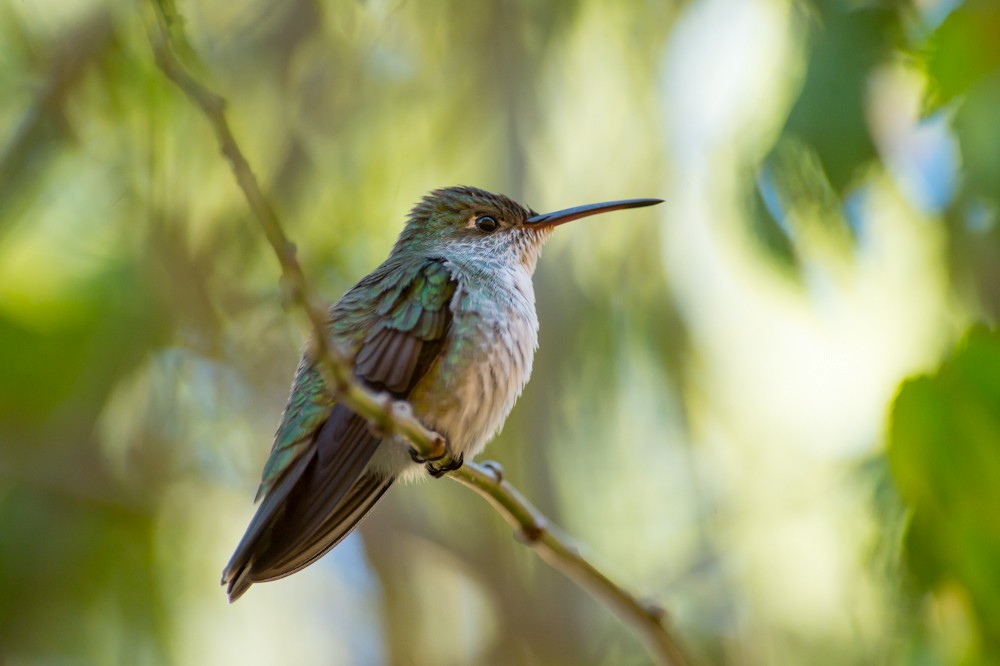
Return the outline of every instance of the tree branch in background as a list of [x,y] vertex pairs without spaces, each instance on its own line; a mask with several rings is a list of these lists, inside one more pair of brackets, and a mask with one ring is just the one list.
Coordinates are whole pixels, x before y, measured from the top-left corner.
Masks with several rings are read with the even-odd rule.
[[66,104],[71,93],[86,80],[84,70],[101,56],[113,38],[112,21],[109,10],[102,9],[78,21],[59,36],[58,45],[47,58],[44,78],[34,87],[35,99],[21,117],[5,126],[0,136],[5,142],[0,148],[0,226],[18,219],[18,213],[10,214],[12,208],[16,210],[37,191],[44,179],[40,175],[55,157],[62,142],[73,137],[73,130],[67,117]]
[[[312,328],[312,335],[307,352],[320,370],[329,390],[339,401],[366,418],[383,433],[402,436],[426,458],[438,458],[446,453],[445,438],[427,429],[416,419],[407,403],[369,391],[355,381],[347,358],[327,336],[327,319],[323,309],[314,299],[296,256],[296,250],[285,234],[273,206],[267,199],[232,133],[225,115],[225,100],[196,80],[180,62],[175,54],[167,22],[178,19],[172,8],[154,0],[157,11],[157,27],[150,36],[157,65],[203,113],[212,127],[222,153],[229,162],[251,210],[260,224],[280,263],[288,300],[304,312]],[[621,619],[644,638],[652,654],[662,663],[680,666],[688,663],[677,643],[664,624],[662,609],[645,604],[613,582],[580,555],[567,539],[547,525],[546,518],[503,478],[498,465],[466,462],[462,467],[449,473],[450,477],[484,497],[517,529],[522,541],[534,549],[543,560],[612,608]]]

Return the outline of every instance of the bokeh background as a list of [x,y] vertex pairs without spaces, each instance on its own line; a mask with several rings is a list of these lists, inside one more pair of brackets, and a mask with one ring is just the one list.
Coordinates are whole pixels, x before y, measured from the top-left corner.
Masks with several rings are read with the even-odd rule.
[[[675,630],[704,664],[1000,664],[1000,335],[990,328],[1000,310],[1000,4],[992,0],[408,1],[239,0],[223,3],[163,0],[187,63],[228,101],[233,130],[283,219],[313,286],[331,302],[385,257],[411,204],[433,187],[464,183],[510,194],[539,210],[625,197],[660,196],[667,204],[563,226],[547,246],[535,278],[541,331],[534,378],[487,455],[612,577],[667,608]],[[253,511],[251,502],[305,334],[301,319],[283,309],[278,268],[203,118],[154,66],[149,38],[158,16],[153,3],[92,0],[3,0],[0,13],[0,653],[1,664],[644,664],[650,659],[637,638],[606,609],[536,559],[481,499],[448,480],[394,488],[359,531],[317,565],[228,605],[217,578]]]

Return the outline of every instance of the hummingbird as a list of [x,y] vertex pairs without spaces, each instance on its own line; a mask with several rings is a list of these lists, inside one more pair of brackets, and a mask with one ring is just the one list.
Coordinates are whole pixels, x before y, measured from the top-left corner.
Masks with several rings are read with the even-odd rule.
[[418,478],[424,469],[435,477],[453,470],[480,452],[502,426],[531,374],[538,328],[532,277],[543,243],[556,226],[591,215],[661,203],[660,199],[634,199],[583,205],[541,215],[503,195],[464,185],[431,191],[413,209],[388,258],[341,297],[329,310],[328,333],[349,357],[356,380],[371,389],[409,402],[419,422],[446,438],[448,453],[441,462],[423,459],[403,439],[379,434],[328,391],[314,361],[302,355],[255,500],[259,505],[221,578],[232,603],[253,584],[283,578],[313,563],[346,537],[395,481]]

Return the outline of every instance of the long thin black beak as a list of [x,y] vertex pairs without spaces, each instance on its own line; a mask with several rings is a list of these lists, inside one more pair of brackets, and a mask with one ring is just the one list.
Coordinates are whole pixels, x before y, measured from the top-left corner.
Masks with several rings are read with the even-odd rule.
[[534,216],[525,220],[525,224],[536,228],[557,226],[574,220],[593,215],[617,210],[650,206],[662,203],[663,199],[649,198],[642,198],[583,205]]

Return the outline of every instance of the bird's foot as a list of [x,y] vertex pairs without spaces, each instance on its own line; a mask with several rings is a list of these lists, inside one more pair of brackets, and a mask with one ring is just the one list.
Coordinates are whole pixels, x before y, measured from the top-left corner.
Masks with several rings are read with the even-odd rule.
[[448,455],[447,447],[445,448],[445,452],[438,456],[434,457],[426,457],[419,451],[412,446],[408,449],[411,460],[415,463],[421,465],[439,461],[445,459]]
[[460,453],[454,458],[449,452],[442,457],[439,463],[427,463],[426,468],[429,474],[435,478],[439,478],[449,472],[454,471],[462,467],[464,463],[464,455]]

